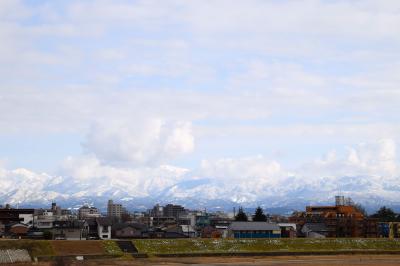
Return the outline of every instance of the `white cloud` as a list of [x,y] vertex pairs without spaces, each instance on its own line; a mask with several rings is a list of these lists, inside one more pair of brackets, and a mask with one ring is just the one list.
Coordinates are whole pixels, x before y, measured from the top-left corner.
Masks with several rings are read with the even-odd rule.
[[354,147],[347,147],[347,156],[341,157],[337,156],[336,153],[330,153],[324,158],[318,159],[311,163],[305,165],[299,172],[304,176],[318,179],[325,176],[331,177],[354,176],[371,176],[381,178],[383,178],[382,181],[396,178],[400,175],[398,164],[398,160],[396,156],[396,144],[394,140],[390,139],[383,139],[376,142],[365,144],[367,143],[362,143]]
[[8,170],[0,167],[0,180],[3,186],[0,197],[4,202],[41,202],[57,199],[78,199],[82,197],[131,197],[135,199],[146,198],[158,201],[185,200],[194,200],[206,205],[209,200],[226,200],[244,204],[252,204],[262,202],[270,206],[277,206],[298,200],[328,201],[337,193],[344,193],[366,203],[374,198],[393,203],[398,203],[397,194],[400,190],[398,161],[396,155],[396,143],[388,138],[374,143],[361,144],[354,148],[349,148],[347,156],[341,156],[332,151],[324,158],[318,159],[299,168],[287,171],[277,162],[261,156],[236,158],[223,158],[215,160],[203,160],[198,170],[194,171],[169,165],[126,167],[112,165],[102,162],[92,155],[66,158],[60,169],[60,176],[54,177],[47,174],[40,174],[24,169]]
[[153,165],[165,162],[185,154],[191,153],[194,148],[194,139],[190,123],[186,122],[165,122],[160,119],[147,118],[142,120],[125,121],[109,122],[102,124],[98,124],[93,127],[88,135],[84,144],[83,144],[87,152],[95,154],[101,160],[108,163],[130,163],[134,165]]

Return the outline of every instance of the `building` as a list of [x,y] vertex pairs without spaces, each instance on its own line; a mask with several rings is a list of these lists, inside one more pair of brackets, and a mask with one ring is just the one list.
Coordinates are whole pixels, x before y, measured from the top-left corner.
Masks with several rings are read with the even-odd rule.
[[261,222],[238,222],[234,221],[236,222],[232,222],[228,228],[228,236],[231,237],[240,239],[243,238],[281,238],[281,230],[279,226],[275,223]]
[[297,227],[295,223],[278,223],[278,225],[281,229],[281,237],[284,238],[292,238],[297,236]]
[[180,215],[185,213],[186,211],[184,207],[180,205],[167,204],[167,205],[163,207],[163,216],[166,217],[174,217],[177,221]]
[[107,207],[107,216],[110,217],[115,217],[119,219],[121,219],[123,215],[124,214],[126,213],[126,209],[121,205],[123,204],[117,204],[113,202],[114,201],[110,199],[108,202]]
[[190,237],[196,237],[197,235],[197,233],[195,229],[190,225],[180,225],[182,230],[182,232],[185,236]]
[[22,223],[27,225],[30,227],[34,226],[33,225],[33,221],[34,209],[19,209],[11,208],[8,204],[6,208],[1,208],[0,211],[0,223],[4,224],[5,225],[17,223]]
[[112,229],[111,230],[112,224],[112,222],[110,218],[108,217],[98,217],[100,218],[96,218],[97,228],[98,237],[101,239],[111,239],[111,235]]
[[91,207],[87,205],[85,205],[80,208],[79,207],[78,213],[78,217],[81,221],[82,220],[89,218],[96,218],[101,216],[101,215],[98,209],[94,207]]
[[34,227],[40,229],[49,229],[53,228],[56,218],[51,211],[44,210],[44,211],[37,215],[35,215],[34,223]]
[[11,226],[10,225],[9,233],[12,235],[19,237],[26,236],[29,230],[29,227],[26,225],[21,223],[17,223]]
[[289,219],[289,221],[298,225],[298,233],[303,234],[304,235],[303,231],[309,232],[301,229],[306,223],[308,228],[322,228],[321,224],[324,224],[324,231],[323,235],[327,237],[377,237],[377,219],[368,218],[353,205],[341,205],[344,204],[353,204],[351,199],[346,199],[341,196],[335,198],[336,204],[335,206],[307,206],[305,212],[295,212]]
[[301,230],[301,232],[305,237],[312,238],[324,238],[332,234],[324,223],[307,223],[305,224],[304,224]]
[[143,224],[137,223],[119,223],[112,226],[112,233],[113,237],[118,238],[148,238],[147,226]]

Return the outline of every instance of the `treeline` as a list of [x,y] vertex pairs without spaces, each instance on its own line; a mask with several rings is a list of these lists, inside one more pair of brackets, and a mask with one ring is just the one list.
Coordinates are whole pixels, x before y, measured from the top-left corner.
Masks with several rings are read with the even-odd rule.
[[[266,221],[268,220],[268,216],[264,214],[264,213],[263,209],[259,206],[258,206],[255,211],[254,215],[252,216],[252,220],[255,221]],[[235,216],[235,221],[248,221],[249,219],[246,213],[244,212],[242,207],[239,207],[238,213]]]
[[[375,218],[379,220],[379,222],[393,222],[397,221],[400,222],[400,213],[395,213],[392,209],[385,206],[383,206],[375,213],[369,216],[371,218]],[[267,221],[269,216],[265,214],[263,210],[260,206],[258,206],[255,211],[254,215],[252,215],[252,220],[255,221]],[[244,211],[242,207],[239,207],[238,213],[235,216],[235,221],[247,221],[250,219]],[[367,213],[364,208],[360,205],[356,205],[355,207],[366,216],[368,216]]]
[[380,222],[396,222],[394,221],[400,222],[400,215],[399,213],[395,213],[392,209],[385,206],[383,206],[375,213],[369,216],[369,217],[373,218],[377,218]]

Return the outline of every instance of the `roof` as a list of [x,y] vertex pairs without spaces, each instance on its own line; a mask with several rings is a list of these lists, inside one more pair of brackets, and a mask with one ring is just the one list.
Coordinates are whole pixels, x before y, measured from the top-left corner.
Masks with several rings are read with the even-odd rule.
[[148,227],[144,224],[138,223],[116,223],[118,224],[114,224],[113,227],[114,230],[119,230],[125,228],[132,227],[130,228],[135,228],[137,230],[146,230],[147,228]]
[[303,232],[327,232],[329,231],[325,224],[321,223],[305,223],[302,229]]
[[296,223],[278,223],[278,226],[283,227],[291,227],[295,229],[296,229],[297,225],[296,227]]
[[196,232],[192,226],[190,225],[181,225],[181,228],[184,233],[191,232]]
[[95,219],[97,220],[96,221],[99,225],[104,226],[111,226],[112,224],[112,220],[108,217],[99,217]]
[[245,231],[254,230],[263,230],[267,231],[276,230],[280,230],[280,228],[276,223],[260,222],[232,222],[228,229],[233,231],[237,231],[241,230]]
[[28,228],[29,226],[25,224],[21,223],[16,223],[10,226],[13,228],[14,227],[21,227]]

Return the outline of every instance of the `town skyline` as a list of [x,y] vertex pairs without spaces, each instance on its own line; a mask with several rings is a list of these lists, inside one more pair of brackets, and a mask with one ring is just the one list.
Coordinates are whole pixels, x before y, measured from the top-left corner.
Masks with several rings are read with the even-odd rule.
[[256,206],[265,202],[272,208],[284,207],[289,210],[303,205],[329,202],[335,195],[342,194],[374,210],[384,205],[400,208],[400,172],[398,151],[400,140],[400,88],[400,37],[398,33],[400,4],[395,1],[216,1],[57,1],[5,0],[0,4],[0,202],[38,206],[47,205],[53,201],[72,206],[84,201],[103,202],[110,198],[145,206],[158,202],[173,202],[210,208],[230,208],[234,206]]

